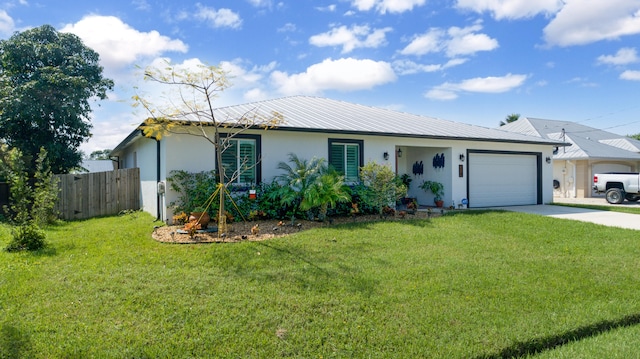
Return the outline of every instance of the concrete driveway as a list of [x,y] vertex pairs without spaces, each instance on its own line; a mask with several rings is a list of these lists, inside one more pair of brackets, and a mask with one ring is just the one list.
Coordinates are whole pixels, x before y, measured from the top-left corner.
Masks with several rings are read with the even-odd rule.
[[[605,211],[554,205],[532,205],[530,206],[520,206],[500,207],[496,209],[542,215],[551,217],[589,222],[609,226],[629,229],[640,230],[640,215],[609,211]],[[576,203],[607,205],[607,202],[603,199],[585,199],[582,203],[576,199],[569,200],[559,199],[554,199],[555,202]],[[622,206],[640,207],[639,203],[630,203],[626,200]]]

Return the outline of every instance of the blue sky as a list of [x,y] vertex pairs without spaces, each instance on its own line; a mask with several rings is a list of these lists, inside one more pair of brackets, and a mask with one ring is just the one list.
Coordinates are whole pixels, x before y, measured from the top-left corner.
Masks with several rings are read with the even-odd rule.
[[7,39],[13,32],[48,24],[61,31],[74,33],[100,54],[106,75],[117,84],[109,99],[93,106],[94,137],[81,148],[86,152],[114,147],[144,119],[147,114],[131,107],[134,88],[145,88],[140,69],[166,60],[185,66],[201,63],[221,66],[230,73],[233,86],[216,99],[218,107],[293,95],[314,95],[495,128],[508,114],[517,113],[522,116],[571,121],[625,135],[640,132],[640,0],[340,0],[326,1],[298,0],[280,1],[274,0],[164,1],[142,0],[78,1],[15,0],[0,2],[0,36]]

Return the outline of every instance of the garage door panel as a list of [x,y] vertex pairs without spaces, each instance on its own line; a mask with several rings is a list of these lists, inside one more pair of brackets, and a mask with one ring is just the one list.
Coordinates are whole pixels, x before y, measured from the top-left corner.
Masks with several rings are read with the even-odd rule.
[[538,179],[537,156],[528,154],[471,153],[469,157],[469,202],[471,207],[485,207],[519,205],[537,204],[538,194],[538,188],[537,183]]

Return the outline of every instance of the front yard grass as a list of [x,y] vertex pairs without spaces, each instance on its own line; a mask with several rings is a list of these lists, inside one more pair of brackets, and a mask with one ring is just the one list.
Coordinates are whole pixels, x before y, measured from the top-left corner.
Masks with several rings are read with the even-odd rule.
[[592,209],[597,210],[618,212],[625,213],[636,214],[640,214],[640,207],[634,206],[634,207],[622,205],[601,205],[583,204],[563,203],[553,202],[554,205],[570,207]]
[[[0,358],[104,357],[109,358],[203,358],[208,357],[259,358],[290,357],[319,358],[371,357],[376,358],[505,358],[522,356],[565,357],[597,357],[602,343],[625,342],[620,358],[637,355],[640,314],[640,251],[638,232],[520,213],[473,211],[428,220],[360,223],[307,230],[291,236],[259,242],[197,245],[161,244],[150,238],[154,220],[144,213],[67,223],[47,229],[49,247],[37,253],[0,253]],[[9,227],[0,224],[0,247],[9,243]]]

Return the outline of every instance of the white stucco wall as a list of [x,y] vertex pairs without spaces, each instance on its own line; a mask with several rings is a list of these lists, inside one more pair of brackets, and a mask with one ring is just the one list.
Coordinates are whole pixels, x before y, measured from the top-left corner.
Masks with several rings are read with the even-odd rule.
[[141,208],[145,211],[157,217],[158,214],[157,209],[157,162],[156,151],[157,145],[155,140],[145,138],[142,138],[132,143],[126,150],[123,156],[119,157],[119,164],[120,168],[131,168],[140,167],[140,178],[141,182],[140,197]]
[[[445,185],[444,205],[459,204],[467,195],[467,162],[459,159],[460,154],[467,156],[467,150],[483,150],[529,152],[541,153],[542,159],[543,203],[550,203],[553,198],[553,166],[543,161],[547,157],[552,157],[552,146],[472,141],[443,140],[335,134],[293,132],[272,130],[267,131],[257,130],[246,133],[261,135],[262,173],[262,181],[270,182],[280,172],[277,168],[279,162],[288,160],[288,154],[292,152],[302,159],[310,159],[316,157],[328,158],[328,138],[364,140],[364,163],[371,161],[388,165],[399,175],[409,173],[413,179],[409,196],[417,198],[419,203],[429,205],[433,204],[433,195],[418,188],[424,180],[437,180]],[[161,141],[161,180],[166,182],[171,170],[181,170],[196,172],[211,170],[215,168],[214,146],[202,137],[179,135],[165,136]],[[132,153],[136,151],[137,163],[141,170],[142,192],[142,202],[144,210],[156,216],[157,191],[156,178],[156,142],[150,139],[138,138],[127,150],[127,165],[130,167]],[[435,155],[445,153],[445,167],[441,169],[433,169],[432,160]],[[167,184],[167,192],[164,197],[163,208],[178,198],[177,194],[172,192]],[[424,171],[423,176],[413,176],[412,167],[416,161],[423,161]],[[167,208],[162,215],[166,221],[174,214]],[[396,158],[396,152],[400,147],[404,155],[400,158]],[[389,160],[383,160],[383,152],[389,152]],[[463,165],[463,176],[459,177],[459,165]]]

